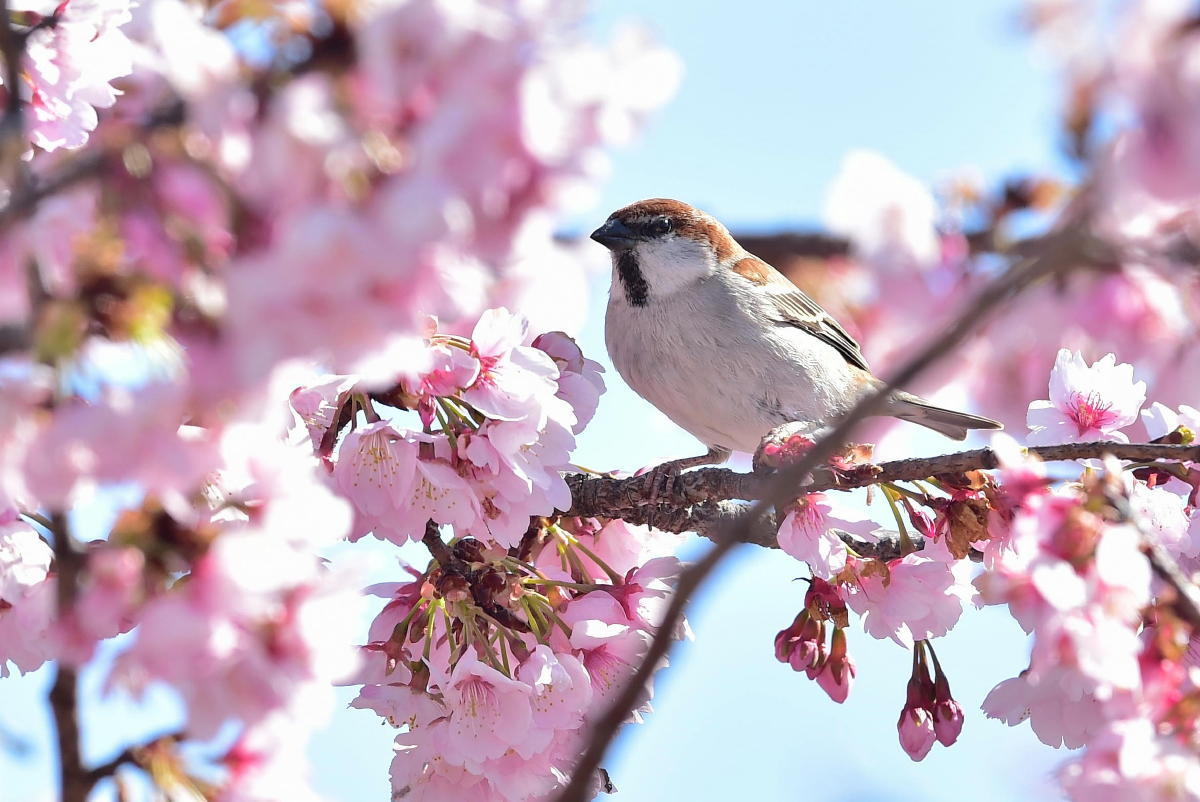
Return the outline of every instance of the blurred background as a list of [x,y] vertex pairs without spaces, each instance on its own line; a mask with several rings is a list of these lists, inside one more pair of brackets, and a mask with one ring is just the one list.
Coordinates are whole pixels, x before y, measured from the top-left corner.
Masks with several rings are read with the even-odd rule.
[[[1053,69],[1041,61],[1019,21],[1028,4],[1007,0],[816,3],[609,0],[597,3],[587,22],[599,39],[632,21],[645,26],[681,58],[685,70],[675,98],[656,115],[634,145],[613,154],[607,184],[561,224],[565,235],[586,234],[616,208],[643,197],[676,197],[713,213],[739,235],[821,230],[828,189],[849,150],[868,148],[930,186],[971,176],[990,186],[1022,174],[1071,176],[1073,162],[1062,155],[1059,114],[1060,88]],[[1026,640],[1010,617],[972,609],[938,648],[956,696],[969,713],[960,741],[914,765],[898,746],[895,727],[910,666],[910,653],[852,630],[850,647],[860,672],[848,702],[836,706],[816,685],[773,659],[772,638],[797,612],[803,596],[799,564],[783,555],[745,546],[726,565],[689,612],[695,640],[678,648],[670,669],[657,675],[653,713],[644,725],[626,728],[606,764],[623,802],[670,799],[945,800],[991,801],[1057,799],[1050,776],[1065,755],[1042,746],[1027,728],[1011,729],[978,713],[980,701],[996,683],[1019,672],[1027,663]],[[631,393],[609,366],[603,344],[603,313],[609,281],[606,253],[586,241],[579,244],[593,268],[587,316],[574,322],[586,354],[606,364],[608,389],[593,424],[582,435],[576,460],[592,469],[631,469],[701,452],[700,445]],[[372,712],[343,708],[312,744],[317,791],[338,802],[387,799],[391,733]],[[0,801],[47,800],[51,771],[44,669],[0,685]],[[170,727],[181,715],[173,698],[153,694],[142,705],[117,697],[84,713],[94,723],[84,752],[95,760],[111,755],[118,745]],[[935,453],[951,448],[950,442],[906,428],[892,431],[876,455]],[[370,543],[370,571],[380,582],[397,576],[397,551],[386,544]],[[106,511],[79,510],[78,527],[103,531]],[[402,550],[400,558],[423,563],[420,548]],[[1060,343],[1044,340],[1047,365]],[[940,398],[951,403],[958,391],[948,386]],[[104,661],[87,675],[100,683]]]

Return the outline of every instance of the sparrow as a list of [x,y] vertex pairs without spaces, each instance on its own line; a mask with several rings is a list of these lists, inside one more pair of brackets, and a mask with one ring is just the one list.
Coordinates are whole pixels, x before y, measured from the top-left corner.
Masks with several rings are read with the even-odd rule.
[[[658,198],[639,201],[615,211],[590,237],[611,251],[613,271],[605,322],[606,347],[619,374],[632,389],[708,447],[707,455],[668,462],[675,471],[699,465],[723,463],[733,451],[754,452],[767,433],[785,423],[810,422],[817,428],[851,409],[861,397],[884,384],[872,374],[857,342],[824,309],[769,264],[746,251],[715,218],[680,201]],[[971,429],[1001,429],[998,421],[940,407],[912,394],[897,390],[889,396],[885,414],[926,427],[961,441]]]

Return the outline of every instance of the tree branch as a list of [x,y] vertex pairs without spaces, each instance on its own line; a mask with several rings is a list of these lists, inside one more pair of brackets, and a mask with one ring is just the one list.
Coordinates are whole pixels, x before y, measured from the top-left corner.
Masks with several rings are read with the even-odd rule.
[[[573,473],[565,477],[572,492],[573,505],[566,515],[617,517],[633,522],[628,513],[635,510],[640,523],[652,523],[657,515],[668,525],[654,525],[669,531],[690,531],[673,527],[679,519],[670,517],[695,505],[732,500],[754,500],[765,498],[772,474],[740,473],[721,468],[701,468],[678,475],[667,489],[659,492],[654,508],[645,506],[648,496],[644,475],[620,479]],[[885,482],[913,480],[999,467],[998,457],[992,449],[984,448],[931,457],[911,458],[860,466],[850,473],[836,473],[828,467],[812,470],[810,482],[791,490],[797,495],[830,490],[847,490]],[[1149,462],[1161,460],[1200,462],[1200,443],[1191,445],[1090,442],[1028,447],[1027,452],[1046,461],[1070,461],[1111,456],[1124,461]],[[702,514],[697,520],[710,520]]]
[[148,750],[160,744],[178,742],[183,736],[182,731],[176,731],[151,738],[141,744],[127,747],[116,756],[110,760],[86,771],[86,775],[89,786],[93,786],[101,780],[113,775],[122,765],[131,764],[140,766],[144,764],[143,753]]
[[[64,802],[85,802],[92,785],[81,759],[77,699],[77,671],[59,659],[57,663],[55,681],[50,690],[49,697],[56,728],[59,758],[60,799]],[[71,614],[82,556],[75,550],[65,513],[56,512],[51,515],[54,549],[56,580],[56,611],[55,620],[61,624]]]
[[422,541],[434,559],[442,566],[448,566],[453,560],[453,556],[449,547],[441,538],[438,524],[431,519],[426,524],[425,532],[423,536]]
[[950,323],[938,337],[925,345],[874,393],[863,398],[795,464],[770,477],[759,500],[750,506],[745,517],[723,527],[714,545],[701,560],[682,572],[663,618],[656,631],[647,654],[606,711],[592,727],[585,750],[558,802],[584,802],[587,785],[598,767],[616,732],[636,705],[647,681],[671,648],[674,633],[689,600],[726,555],[756,527],[775,503],[784,503],[806,476],[841,448],[861,420],[882,410],[888,396],[900,385],[909,384],[989,318],[990,314],[1039,280],[1077,265],[1097,263],[1095,250],[1099,244],[1079,222],[1044,238],[1042,252],[1012,266],[1008,271],[985,287]]

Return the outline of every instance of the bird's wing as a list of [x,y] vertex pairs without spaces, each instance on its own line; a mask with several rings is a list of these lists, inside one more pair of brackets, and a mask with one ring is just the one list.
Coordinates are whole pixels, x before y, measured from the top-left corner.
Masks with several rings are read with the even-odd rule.
[[744,278],[764,288],[778,323],[802,329],[832,346],[851,364],[865,371],[870,370],[858,344],[841,325],[810,297],[767,263],[756,257],[747,256],[733,263],[732,269]]

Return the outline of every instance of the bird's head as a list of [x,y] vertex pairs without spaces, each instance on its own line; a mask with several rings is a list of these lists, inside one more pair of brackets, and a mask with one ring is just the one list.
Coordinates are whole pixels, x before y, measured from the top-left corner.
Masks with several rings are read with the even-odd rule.
[[617,275],[631,304],[642,307],[655,298],[666,297],[710,275],[733,260],[742,250],[723,225],[711,216],[680,201],[668,199],[648,199],[631,204],[612,213],[603,225],[591,234],[591,238],[611,251]]

